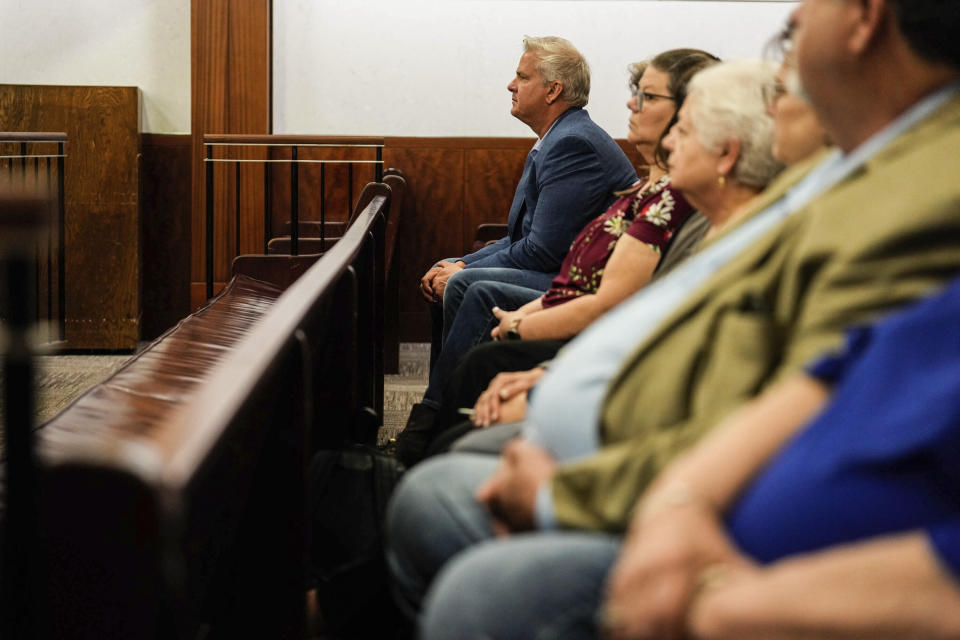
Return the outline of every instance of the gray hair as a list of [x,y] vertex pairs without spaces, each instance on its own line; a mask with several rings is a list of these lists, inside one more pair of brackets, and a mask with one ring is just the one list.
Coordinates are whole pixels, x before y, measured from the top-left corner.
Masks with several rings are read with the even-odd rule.
[[628,82],[628,86],[631,90],[631,94],[635,94],[639,85],[639,82],[650,63],[648,60],[627,64],[627,70],[630,76]]
[[560,98],[573,107],[582,107],[587,104],[590,90],[590,69],[582,54],[566,39],[552,36],[538,37],[525,36],[523,42],[525,52],[533,52],[538,58],[536,68],[542,79],[544,86],[558,80],[563,86]]
[[688,86],[688,102],[693,125],[700,143],[705,147],[717,153],[730,138],[740,141],[740,155],[730,177],[747,186],[763,188],[784,166],[772,157],[773,120],[766,112],[764,94],[774,86],[776,69],[771,63],[755,60],[735,60],[714,65],[696,74]]

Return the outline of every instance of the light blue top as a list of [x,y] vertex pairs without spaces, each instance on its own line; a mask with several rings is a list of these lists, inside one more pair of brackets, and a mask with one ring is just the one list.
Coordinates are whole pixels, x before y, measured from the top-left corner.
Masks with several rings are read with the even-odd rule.
[[[560,463],[569,462],[589,455],[600,449],[599,426],[602,405],[608,385],[626,358],[702,284],[719,269],[731,261],[764,234],[844,179],[894,139],[930,115],[957,91],[959,85],[951,84],[923,99],[892,123],[847,155],[837,151],[829,155],[806,176],[766,209],[731,231],[660,279],[642,289],[595,322],[562,350],[538,384],[527,412],[524,437],[548,450]],[[549,484],[542,486],[537,498],[537,520],[541,528],[552,528],[555,522]]]

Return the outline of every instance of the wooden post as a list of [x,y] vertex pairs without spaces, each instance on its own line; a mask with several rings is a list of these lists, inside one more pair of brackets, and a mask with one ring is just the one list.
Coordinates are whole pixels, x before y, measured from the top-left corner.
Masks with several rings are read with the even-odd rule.
[[3,357],[4,438],[6,454],[4,477],[6,494],[0,553],[2,568],[0,595],[3,638],[36,638],[45,636],[39,627],[42,617],[43,565],[38,546],[38,481],[33,440],[33,423],[35,411],[33,353],[30,337],[36,293],[34,286],[35,257],[32,250],[37,238],[44,234],[50,221],[50,203],[48,197],[30,186],[24,185],[19,188],[0,189],[0,257],[6,341]]

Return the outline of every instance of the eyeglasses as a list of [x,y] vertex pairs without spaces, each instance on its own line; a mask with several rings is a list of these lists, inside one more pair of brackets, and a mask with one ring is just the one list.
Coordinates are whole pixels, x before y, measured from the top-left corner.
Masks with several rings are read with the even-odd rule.
[[782,59],[787,59],[792,56],[794,47],[794,38],[796,27],[795,23],[791,21],[774,37],[770,44],[771,53],[776,57]]
[[764,85],[762,89],[762,94],[764,103],[767,108],[773,108],[780,99],[788,93],[787,87],[782,82],[778,81],[771,85]]
[[637,100],[637,111],[642,111],[645,101],[658,99],[675,100],[672,96],[647,92],[641,90],[639,86],[633,86],[633,93]]

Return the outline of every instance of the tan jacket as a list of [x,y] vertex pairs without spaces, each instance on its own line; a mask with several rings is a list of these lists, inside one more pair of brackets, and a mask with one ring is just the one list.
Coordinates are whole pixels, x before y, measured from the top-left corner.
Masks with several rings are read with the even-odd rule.
[[[635,501],[651,479],[680,451],[692,443],[723,416],[773,382],[799,370],[817,356],[840,345],[845,327],[866,321],[924,295],[960,271],[960,98],[955,98],[931,116],[889,144],[853,174],[788,219],[715,274],[637,348],[611,383],[602,413],[602,451],[558,471],[551,486],[558,520],[563,526],[617,531],[626,528]],[[800,167],[783,176],[753,203],[749,217],[775,200],[806,170]]]

